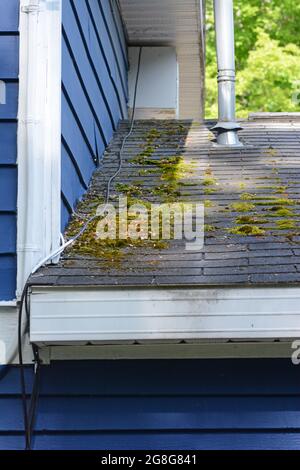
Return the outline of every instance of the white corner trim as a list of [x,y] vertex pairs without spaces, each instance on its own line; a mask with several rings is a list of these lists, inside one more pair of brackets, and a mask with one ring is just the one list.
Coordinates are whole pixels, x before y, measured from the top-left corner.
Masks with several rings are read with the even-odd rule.
[[18,127],[18,228],[17,246],[18,262],[17,285],[17,297],[19,297],[25,283],[33,268],[43,259],[59,247],[60,239],[61,145],[61,20],[62,0],[20,0],[20,71]]

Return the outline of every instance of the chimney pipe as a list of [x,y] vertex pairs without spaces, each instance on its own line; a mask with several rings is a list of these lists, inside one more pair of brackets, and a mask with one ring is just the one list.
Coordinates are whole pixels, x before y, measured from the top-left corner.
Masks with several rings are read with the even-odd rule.
[[218,122],[212,129],[217,131],[217,145],[238,147],[243,146],[239,140],[237,131],[241,129],[240,125],[236,122],[235,109],[235,57],[234,34],[233,0],[214,0],[215,27],[216,35],[216,44],[218,68],[218,107],[219,111]]

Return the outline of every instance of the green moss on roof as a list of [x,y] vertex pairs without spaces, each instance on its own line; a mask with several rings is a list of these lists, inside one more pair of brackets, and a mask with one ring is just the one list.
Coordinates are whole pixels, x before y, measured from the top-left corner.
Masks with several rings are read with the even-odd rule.
[[250,225],[246,224],[247,225],[242,225],[228,230],[230,234],[245,236],[262,236],[266,234],[265,230],[264,230],[259,227],[254,225]]
[[242,202],[239,202],[231,204],[230,208],[235,211],[238,212],[247,212],[251,211],[255,209],[255,205],[251,203]]

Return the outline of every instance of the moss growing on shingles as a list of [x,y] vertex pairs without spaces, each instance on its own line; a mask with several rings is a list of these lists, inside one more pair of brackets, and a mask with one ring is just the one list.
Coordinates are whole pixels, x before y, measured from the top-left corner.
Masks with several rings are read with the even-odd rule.
[[163,184],[155,187],[151,192],[152,194],[156,196],[160,196],[163,202],[173,202],[177,200],[181,193],[180,192],[179,187],[177,183],[171,183],[167,184]]
[[274,188],[274,192],[275,194],[279,194],[286,193],[286,192],[288,188],[287,186],[279,186],[276,188]]
[[251,225],[266,224],[270,222],[266,219],[260,217],[250,216],[241,216],[236,219],[236,224],[241,225]]
[[215,204],[210,200],[204,200],[204,207],[206,208],[210,208],[214,207]]
[[[145,136],[145,144],[141,145],[142,151],[128,162],[141,166],[150,168],[141,168],[139,172],[140,177],[148,174],[157,173],[160,178],[164,183],[153,188],[149,187],[143,187],[143,182],[132,184],[126,184],[118,183],[115,187],[116,191],[123,193],[127,196],[128,208],[133,204],[143,204],[149,211],[151,204],[147,198],[157,195],[164,202],[172,202],[177,199],[180,194],[179,187],[180,180],[192,176],[195,171],[195,166],[199,163],[193,160],[189,162],[184,161],[183,157],[175,150],[175,155],[160,159],[153,156],[156,150],[160,145],[159,139],[165,138],[163,142],[174,142],[170,139],[177,134],[187,130],[185,126],[179,125],[164,133],[156,129],[151,129]],[[168,246],[168,242],[152,240],[142,236],[137,240],[133,240],[129,239],[123,240],[116,237],[116,240],[103,240],[97,239],[96,230],[98,219],[90,224],[86,231],[74,245],[71,251],[84,255],[95,257],[105,261],[109,266],[119,264],[123,257],[131,254],[136,246],[143,246],[147,248],[163,249]],[[95,197],[93,201],[89,200],[83,202],[80,208],[83,214],[91,214],[91,207],[93,204],[93,211],[104,202],[103,198],[99,198]],[[68,235],[71,236],[78,233],[78,232],[85,222],[81,219],[74,219],[69,228]],[[187,181],[182,184],[186,186],[195,186],[198,184]],[[117,201],[119,195],[115,193],[111,195],[111,200]],[[181,147],[175,143],[176,149]],[[151,228],[149,225],[149,234],[151,234]],[[118,214],[117,216],[117,228],[118,226]]]
[[294,217],[295,215],[295,213],[290,209],[283,207],[273,206],[269,211],[269,216],[272,217]]
[[271,148],[267,149],[265,152],[264,151],[265,155],[271,156],[275,156],[278,155],[278,150],[277,150],[273,148]]
[[[148,238],[147,234],[143,235],[143,233],[140,234],[140,238],[136,239],[129,238],[123,239],[119,238],[119,217],[117,213],[116,221],[117,233],[116,239],[97,239],[97,225],[101,218],[97,219],[90,223],[87,229],[72,247],[72,252],[77,254],[89,256],[102,259],[107,263],[107,266],[118,266],[125,255],[130,255],[135,247],[141,247],[157,249],[164,249],[168,247],[168,242],[160,240],[153,240]],[[74,219],[69,226],[66,236],[71,237],[79,232],[85,222],[84,220]],[[142,200],[128,198],[128,208],[134,204],[141,204],[148,209],[149,217],[149,224],[148,228],[150,234],[151,233],[150,216],[150,204]],[[130,220],[134,220],[133,216]]]
[[81,201],[77,204],[77,206],[76,211],[79,212],[86,213],[96,208],[100,205],[104,203],[104,199],[101,195],[101,197],[86,197]]
[[203,185],[206,186],[213,186],[217,184],[217,179],[211,176],[212,177],[206,176],[203,180]]
[[242,182],[240,183],[239,184],[239,188],[242,190],[246,188],[246,184]]
[[288,230],[296,228],[296,224],[295,221],[290,219],[285,219],[287,220],[280,220],[276,221],[276,226],[278,230]]
[[145,137],[146,137],[146,140],[151,140],[158,139],[162,137],[162,133],[156,129],[154,128],[152,129],[147,133]]
[[271,198],[260,198],[261,202],[256,202],[257,205],[264,206],[291,206],[296,204],[297,203],[293,200],[286,198],[275,198],[269,197]]
[[204,194],[207,195],[215,194],[217,191],[217,189],[215,188],[205,188],[204,190]]
[[256,195],[254,194],[248,193],[244,193],[240,195],[240,199],[243,200],[252,200],[256,198]]
[[162,174],[161,175],[161,180],[172,181],[178,181],[191,176],[195,175],[195,170],[192,163],[184,161],[183,157],[170,157],[172,158],[160,160],[157,164],[161,170]]
[[263,186],[259,186],[259,189],[264,190],[271,190],[276,194],[282,194],[287,192],[288,186],[281,186],[271,185],[267,186],[261,185]]
[[235,211],[238,212],[247,212],[251,211],[255,209],[255,205],[251,203],[248,203],[245,202],[241,203],[235,203],[231,204],[230,208]]
[[115,186],[116,190],[128,196],[129,197],[135,197],[142,196],[144,191],[142,187],[140,186],[125,184],[117,183]]
[[228,232],[234,235],[249,236],[261,236],[265,235],[265,231],[259,227],[254,225],[250,225],[246,224],[247,225],[242,225],[228,230]]
[[180,124],[176,126],[175,126],[164,132],[164,135],[170,136],[174,136],[180,134],[184,133],[182,132],[187,132],[188,128],[185,126],[181,124]]
[[213,232],[214,232],[218,229],[215,226],[207,224],[205,224],[204,227],[204,233]]
[[140,176],[145,176],[157,173],[159,171],[155,168],[153,169],[144,169],[139,171],[138,174]]
[[143,152],[141,152],[140,156],[144,156],[147,157],[152,156],[155,151],[155,148],[152,146],[147,146]]

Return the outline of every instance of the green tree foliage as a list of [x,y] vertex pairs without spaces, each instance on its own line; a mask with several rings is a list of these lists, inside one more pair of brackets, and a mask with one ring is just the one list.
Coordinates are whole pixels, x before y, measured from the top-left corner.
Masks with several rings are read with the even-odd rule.
[[[234,0],[237,79],[237,115],[244,118],[251,112],[267,111],[271,112],[290,111],[300,111],[300,104],[297,104],[297,92],[300,88],[300,36],[299,32],[300,18],[300,3],[293,0]],[[217,72],[215,46],[215,41],[213,11],[213,0],[207,0],[207,58],[206,81],[206,117],[217,117],[217,89],[216,76]]]

